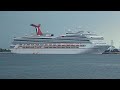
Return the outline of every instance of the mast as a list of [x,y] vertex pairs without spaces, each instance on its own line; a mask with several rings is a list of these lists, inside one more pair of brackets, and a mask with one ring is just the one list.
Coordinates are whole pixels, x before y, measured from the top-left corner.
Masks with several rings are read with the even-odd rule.
[[109,49],[111,51],[113,51],[115,49],[113,40],[111,40],[111,45]]
[[111,47],[112,47],[114,43],[112,39],[111,42]]

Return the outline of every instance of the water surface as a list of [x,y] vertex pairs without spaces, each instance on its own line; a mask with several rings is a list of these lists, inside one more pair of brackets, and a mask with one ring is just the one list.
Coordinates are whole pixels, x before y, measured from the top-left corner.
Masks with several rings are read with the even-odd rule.
[[0,54],[0,79],[120,79],[120,55],[111,54],[97,55],[31,55],[23,54],[25,55],[19,54]]

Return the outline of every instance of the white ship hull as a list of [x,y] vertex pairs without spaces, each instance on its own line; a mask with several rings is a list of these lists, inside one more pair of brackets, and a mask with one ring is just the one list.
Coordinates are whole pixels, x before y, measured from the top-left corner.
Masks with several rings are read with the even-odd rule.
[[43,48],[39,49],[21,49],[23,48],[14,49],[16,48],[12,49],[11,50],[12,53],[25,54],[102,54],[105,50],[109,48],[109,46],[94,46],[96,47],[88,48],[79,48],[73,49],[71,48],[67,49],[69,48],[58,49],[54,48],[56,49],[50,48],[44,48],[42,49]]

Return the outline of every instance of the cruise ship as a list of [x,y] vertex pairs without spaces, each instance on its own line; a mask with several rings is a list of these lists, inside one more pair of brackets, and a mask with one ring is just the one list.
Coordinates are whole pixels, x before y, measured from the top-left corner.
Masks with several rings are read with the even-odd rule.
[[56,36],[55,38],[54,34],[48,33],[43,33],[40,28],[41,25],[40,24],[36,25],[35,24],[31,24],[31,26],[35,28],[36,32],[34,35],[26,35],[22,37],[14,37],[14,38],[11,45],[10,44],[10,49],[12,53],[23,54],[101,54],[111,46],[107,44],[106,44],[104,40],[103,36],[100,36],[94,33],[86,31],[76,31],[78,32],[67,31],[64,35]]

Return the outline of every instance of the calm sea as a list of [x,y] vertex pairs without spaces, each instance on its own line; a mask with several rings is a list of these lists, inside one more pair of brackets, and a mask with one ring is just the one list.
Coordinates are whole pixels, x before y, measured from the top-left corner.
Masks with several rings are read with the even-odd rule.
[[11,54],[0,54],[0,79],[120,79],[120,55],[105,54],[103,55],[29,55]]

